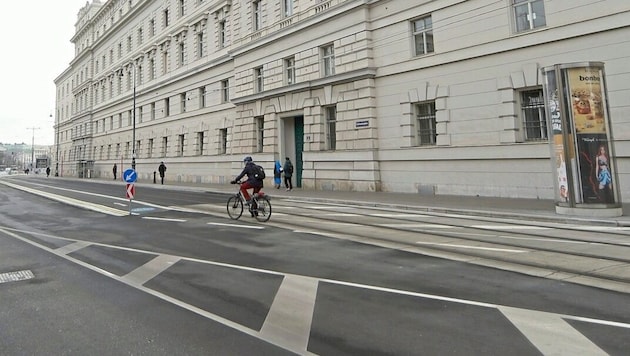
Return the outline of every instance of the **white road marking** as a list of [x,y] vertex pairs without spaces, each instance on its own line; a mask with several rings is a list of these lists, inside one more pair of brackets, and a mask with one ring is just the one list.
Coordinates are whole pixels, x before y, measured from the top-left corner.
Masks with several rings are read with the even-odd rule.
[[116,216],[126,216],[130,214],[125,211],[102,205],[84,201],[47,192],[35,189],[2,181],[0,181],[2,184],[37,195],[45,197],[52,200],[57,201],[73,206],[79,207],[85,209],[94,211],[105,214]]
[[390,223],[388,224],[378,224],[376,225],[385,227],[402,228],[422,228],[429,229],[433,228],[438,229],[450,229],[455,228],[454,226],[437,224],[431,224],[409,223]]
[[[4,228],[0,227],[0,232],[59,256],[67,260],[123,283],[185,309],[239,331],[299,354],[312,354],[301,347],[297,349],[295,343],[285,344],[272,338],[268,338],[261,332],[249,328],[200,308],[138,284],[130,276],[126,279],[102,269],[66,255],[59,254],[54,250],[29,239],[10,232],[9,230],[22,232],[26,234],[45,235],[27,231]],[[382,287],[329,279],[312,279],[318,283],[322,282],[396,294],[443,301],[487,308],[498,309],[511,315],[509,319],[514,319],[519,323],[524,323],[518,315],[526,315],[530,313],[542,313],[533,318],[536,320],[542,316],[546,320],[557,318],[573,320],[589,323],[630,329],[630,324],[600,319],[587,318],[578,316],[541,312],[470,300]],[[284,276],[288,276],[281,272],[244,266],[178,256],[170,256],[154,263],[158,266],[164,266],[164,262],[171,258],[236,269]],[[277,293],[282,294],[278,302],[285,301],[296,295],[291,292],[299,285],[308,287],[309,285],[306,280],[312,278],[307,276],[293,276],[298,278],[287,282],[287,290]],[[150,254],[155,254],[155,252],[113,245],[101,244],[95,244],[101,246],[106,246],[111,248]],[[316,292],[310,283],[311,289],[310,295],[306,298],[312,299],[316,298]],[[50,237],[68,241],[80,241],[61,237],[46,235]],[[305,320],[303,314],[298,321],[303,329]],[[286,338],[287,334],[272,334],[276,337],[281,336]],[[553,328],[547,332],[553,335],[557,329]],[[580,345],[588,345],[579,338]],[[527,331],[523,331],[524,335],[529,338]],[[535,343],[538,347],[540,341],[536,339]],[[286,314],[287,310],[280,310],[278,311]],[[598,351],[592,347],[587,350]],[[555,338],[554,342],[558,343],[559,338]],[[278,308],[286,304],[280,303]],[[567,335],[565,330],[562,335]],[[564,342],[560,344],[567,346]]]
[[61,254],[68,254],[84,248],[91,245],[92,243],[84,241],[76,241],[65,246],[55,249],[55,252]]
[[307,350],[310,333],[317,292],[318,280],[313,278],[295,275],[285,275],[282,283],[277,292],[260,332],[262,337],[274,341],[279,344],[289,346],[293,349],[302,350]]
[[121,278],[123,280],[132,284],[142,285],[167,269],[180,260],[178,256],[166,255],[159,255],[152,260],[130,272]]
[[417,241],[416,244],[428,245],[441,246],[450,247],[454,247],[464,249],[473,249],[493,251],[501,252],[520,253],[524,253],[529,251],[524,250],[508,249],[498,248],[482,247],[478,246],[462,245],[457,244],[439,243],[433,243],[429,242]]
[[322,214],[316,214],[318,215],[325,216],[329,216],[346,217],[355,217],[360,216],[359,214],[347,213],[326,213]]
[[264,227],[260,226],[243,225],[237,224],[231,224],[221,223],[209,222],[208,225],[225,226],[230,227],[234,227],[250,229],[264,229]]
[[119,203],[120,202],[115,202],[112,204],[124,207],[127,207],[127,204]]
[[419,214],[413,214],[393,213],[370,213],[367,215],[378,217],[402,217],[407,218],[430,217],[429,215]]
[[184,219],[168,218],[156,217],[145,216],[147,217],[142,217],[142,219],[153,220],[163,221],[176,222],[184,222],[188,221]]
[[[575,329],[558,315],[543,312],[507,307],[499,307],[498,309],[512,322],[543,355],[609,355]],[[560,344],[558,340],[564,340]]]
[[547,227],[527,225],[470,225],[470,227],[475,228],[481,229],[502,230],[547,230],[551,228]]

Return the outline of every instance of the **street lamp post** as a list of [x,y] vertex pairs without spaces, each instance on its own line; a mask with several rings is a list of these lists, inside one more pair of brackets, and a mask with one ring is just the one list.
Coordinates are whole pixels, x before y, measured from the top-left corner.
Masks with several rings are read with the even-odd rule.
[[35,167],[34,150],[34,134],[35,130],[40,129],[39,127],[32,127],[26,129],[32,130],[32,144],[31,148],[32,154],[31,164],[31,168],[34,172]]
[[59,117],[57,114],[56,133],[56,159],[55,172],[55,176],[58,177],[59,175],[59,151],[60,145],[59,138],[60,140],[59,129],[60,131],[59,124]]
[[133,65],[133,113],[132,115],[133,119],[132,126],[132,169],[135,170],[136,166],[136,128],[136,64],[134,60]]

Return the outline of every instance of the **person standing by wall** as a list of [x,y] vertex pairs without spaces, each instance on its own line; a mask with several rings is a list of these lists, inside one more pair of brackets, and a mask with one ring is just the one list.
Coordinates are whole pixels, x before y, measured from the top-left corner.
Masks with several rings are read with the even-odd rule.
[[293,172],[293,165],[289,157],[286,157],[286,158],[283,169],[284,175],[284,181],[286,189],[286,191],[291,191],[292,189],[292,184],[291,180]]
[[113,179],[116,180],[117,178],[117,166],[115,162],[112,169],[113,175]]
[[164,182],[164,178],[166,169],[167,169],[164,163],[165,162],[161,162],[158,168],[159,173],[161,180],[161,184],[165,183]]
[[275,160],[274,171],[274,184],[276,189],[279,189],[281,185],[281,181],[283,168],[279,160]]

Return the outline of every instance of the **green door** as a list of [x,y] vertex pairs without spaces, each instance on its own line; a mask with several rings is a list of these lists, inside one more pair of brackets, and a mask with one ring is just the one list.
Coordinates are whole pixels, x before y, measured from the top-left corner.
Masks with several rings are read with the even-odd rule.
[[302,155],[304,144],[304,123],[303,116],[296,116],[294,120],[295,148],[296,160],[295,164],[295,168],[296,186],[301,188],[301,182],[303,166],[303,160]]

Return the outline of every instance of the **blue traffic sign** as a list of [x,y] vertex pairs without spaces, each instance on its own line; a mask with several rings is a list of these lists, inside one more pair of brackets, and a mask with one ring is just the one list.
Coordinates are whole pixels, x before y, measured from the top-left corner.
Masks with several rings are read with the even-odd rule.
[[126,169],[123,174],[123,177],[126,183],[132,183],[136,182],[137,178],[137,174],[135,170],[131,168],[127,169]]

